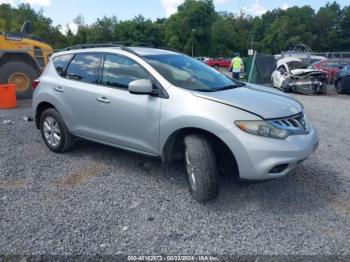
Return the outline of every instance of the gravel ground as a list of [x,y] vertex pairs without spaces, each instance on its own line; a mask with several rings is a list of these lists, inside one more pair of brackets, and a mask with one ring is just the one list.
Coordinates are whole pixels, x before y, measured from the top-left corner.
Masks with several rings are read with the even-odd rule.
[[[129,255],[160,254],[239,254],[300,255],[350,254],[350,150],[350,95],[338,96],[333,92],[325,96],[309,96],[295,95],[304,105],[319,132],[321,144],[318,151],[287,177],[277,180],[256,184],[237,183],[230,177],[221,178],[220,194],[218,199],[204,205],[199,204],[190,198],[184,168],[181,162],[163,166],[159,161],[116,149],[88,142],[79,142],[74,151],[61,155],[53,154],[46,148],[32,122],[24,122],[21,116],[30,114],[30,101],[21,101],[16,110],[0,110],[0,254],[125,254]],[[15,123],[7,126],[2,123],[9,118]]]

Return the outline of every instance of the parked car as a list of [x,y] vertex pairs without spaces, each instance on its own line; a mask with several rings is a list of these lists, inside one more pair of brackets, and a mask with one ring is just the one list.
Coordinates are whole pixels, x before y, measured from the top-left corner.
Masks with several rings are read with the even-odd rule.
[[306,94],[325,94],[327,91],[327,77],[328,73],[321,70],[310,69],[306,68],[307,66],[303,64],[301,59],[293,57],[287,57],[289,58],[284,58],[278,61],[276,70],[272,73],[271,79],[272,87],[278,88],[284,92],[296,92]]
[[205,63],[211,58],[205,57],[195,57],[195,59],[204,63]]
[[316,130],[306,116],[302,104],[288,95],[266,87],[243,83],[231,79],[193,58],[168,50],[140,47],[128,48],[115,45],[99,45],[95,48],[83,45],[71,48],[54,54],[43,74],[33,85],[34,91],[33,106],[36,124],[47,147],[53,152],[62,153],[72,148],[76,138],[82,138],[161,159],[165,162],[177,159],[184,159],[192,197],[201,203],[217,197],[219,170],[228,170],[243,180],[262,180],[278,178],[286,175],[317,149],[318,137]]
[[337,93],[341,94],[350,92],[350,64],[346,64],[348,65],[342,65],[340,71],[337,72],[335,78],[335,86]]
[[316,62],[311,65],[311,68],[316,70],[320,70],[324,71],[328,73],[328,77],[327,82],[330,83],[334,83],[335,77],[337,72],[341,69],[338,68],[345,63],[350,61],[350,60],[338,59],[326,59],[328,60],[323,60]]
[[231,59],[227,58],[212,58],[207,61],[206,60],[206,64],[217,69],[221,67],[224,68],[229,68],[231,64]]

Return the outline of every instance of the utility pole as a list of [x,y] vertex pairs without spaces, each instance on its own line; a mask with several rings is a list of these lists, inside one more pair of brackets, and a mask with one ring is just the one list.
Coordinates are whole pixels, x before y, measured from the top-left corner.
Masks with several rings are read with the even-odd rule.
[[254,35],[252,35],[251,42],[251,49],[253,49],[254,37]]
[[196,29],[192,29],[191,31],[192,41],[191,40],[192,44],[192,57],[194,57],[194,34],[196,31]]

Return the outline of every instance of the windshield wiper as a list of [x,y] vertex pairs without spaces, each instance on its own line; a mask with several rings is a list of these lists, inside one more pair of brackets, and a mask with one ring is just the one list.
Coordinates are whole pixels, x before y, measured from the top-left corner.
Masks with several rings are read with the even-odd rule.
[[216,92],[216,90],[208,89],[195,89],[192,91],[205,92]]

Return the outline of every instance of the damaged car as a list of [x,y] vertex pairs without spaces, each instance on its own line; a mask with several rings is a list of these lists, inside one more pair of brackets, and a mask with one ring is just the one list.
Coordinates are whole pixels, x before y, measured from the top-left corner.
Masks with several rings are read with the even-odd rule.
[[287,57],[289,58],[284,58],[278,61],[276,70],[273,73],[271,77],[272,87],[277,88],[285,92],[293,92],[305,94],[327,94],[327,77],[328,73],[324,71],[307,68],[307,65],[303,64],[301,59],[293,57]]

